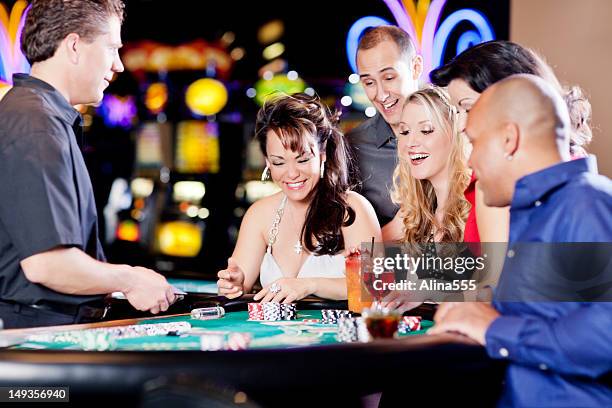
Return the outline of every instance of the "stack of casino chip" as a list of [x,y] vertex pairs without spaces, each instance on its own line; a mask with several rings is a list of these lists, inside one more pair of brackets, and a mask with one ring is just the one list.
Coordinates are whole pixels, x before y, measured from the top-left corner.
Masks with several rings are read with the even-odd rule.
[[287,320],[297,320],[297,309],[296,304],[283,304],[275,302],[265,302],[263,303],[248,303],[248,309],[249,319],[252,320],[274,321]]
[[421,324],[422,316],[404,316],[400,321],[398,327],[398,332],[401,334],[405,334],[416,331],[421,330]]
[[263,303],[250,302],[252,303],[248,303],[248,311],[249,319],[252,320],[264,320],[264,318]]
[[297,307],[295,303],[290,303],[292,304],[281,304],[281,312],[282,320],[296,320],[297,318]]
[[321,310],[322,320],[322,324],[337,324],[340,317],[352,317],[352,313],[350,311],[346,310],[324,309]]
[[280,303],[272,302],[267,302],[263,304],[264,320],[269,321],[275,321],[282,320],[282,311]]
[[237,333],[232,333],[228,336],[227,341],[225,345],[225,350],[242,350],[247,349],[251,341],[251,335],[247,333],[243,333],[235,332]]
[[337,320],[338,328],[337,339],[341,342],[367,342],[370,340],[370,336],[365,321],[362,317],[339,317]]
[[214,351],[226,349],[225,348],[227,341],[228,334],[225,332],[211,332],[213,331],[202,334],[199,335],[200,341],[200,351]]
[[114,349],[116,345],[115,340],[119,339],[149,336],[166,335],[171,332],[178,335],[191,331],[191,325],[187,322],[167,322],[161,323],[108,327],[76,331],[71,331],[29,336],[27,341],[38,342],[63,343],[72,343],[85,350],[96,350],[101,351]]
[[210,331],[198,334],[200,341],[200,351],[207,351],[230,350],[242,350],[247,349],[251,341],[251,335],[247,333],[233,332],[233,333],[222,331]]

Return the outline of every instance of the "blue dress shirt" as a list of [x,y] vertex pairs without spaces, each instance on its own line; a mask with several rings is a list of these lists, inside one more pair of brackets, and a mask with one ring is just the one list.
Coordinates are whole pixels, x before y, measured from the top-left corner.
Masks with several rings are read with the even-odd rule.
[[[493,322],[486,333],[486,348],[489,356],[509,361],[500,406],[531,407],[612,407],[612,388],[609,380],[612,369],[612,302],[577,302],[543,301],[540,296],[537,301],[507,301],[513,297],[525,293],[520,290],[530,278],[524,270],[530,262],[559,262],[554,259],[534,259],[534,252],[521,250],[528,243],[608,243],[612,242],[612,181],[597,174],[595,157],[589,157],[559,164],[524,177],[517,182],[510,210],[510,233],[507,257],[496,293],[493,305],[502,315]],[[552,257],[553,252],[541,251],[539,257]],[[608,273],[612,254],[607,251]],[[531,270],[529,275],[536,276],[540,270]],[[593,244],[593,248],[609,244]],[[610,288],[604,287],[601,294]],[[588,264],[584,273],[588,273]]]

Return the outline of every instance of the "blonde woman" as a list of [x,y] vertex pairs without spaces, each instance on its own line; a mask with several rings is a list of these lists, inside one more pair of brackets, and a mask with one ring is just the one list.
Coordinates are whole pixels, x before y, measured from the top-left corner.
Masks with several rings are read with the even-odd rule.
[[405,102],[400,121],[400,135],[398,139],[398,164],[394,172],[393,188],[391,192],[392,201],[400,205],[400,210],[394,219],[383,231],[383,240],[407,243],[448,242],[462,242],[466,220],[471,207],[464,194],[470,180],[471,172],[467,165],[467,149],[468,143],[457,128],[457,110],[450,102],[450,98],[441,88],[431,87],[413,93]]
[[[430,87],[411,94],[405,102],[400,121],[400,134],[398,138],[398,164],[395,169],[391,199],[401,207],[396,216],[383,230],[383,240],[406,244],[403,248],[414,256],[424,255],[431,258],[458,255],[454,252],[459,247],[434,245],[434,243],[459,243],[464,241],[464,231],[468,215],[474,206],[466,199],[465,191],[470,182],[471,172],[467,164],[468,141],[458,129],[458,112],[443,89],[435,87]],[[410,291],[406,293],[393,292],[384,299],[383,306],[405,311],[417,306],[425,299],[442,300],[463,300],[463,294],[458,292]],[[408,274],[406,278],[453,280],[469,279],[474,271],[459,272],[434,268],[417,268],[416,275]]]

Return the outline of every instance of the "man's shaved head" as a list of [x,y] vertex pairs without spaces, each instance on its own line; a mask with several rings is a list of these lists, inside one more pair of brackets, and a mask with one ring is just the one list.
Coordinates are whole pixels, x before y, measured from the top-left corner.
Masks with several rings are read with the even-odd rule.
[[542,79],[533,75],[520,74],[511,76],[489,87],[481,96],[469,114],[466,130],[473,146],[470,162],[475,171],[484,194],[485,204],[495,206],[505,206],[511,203],[515,182],[522,177],[550,166],[562,160],[568,160],[570,123],[569,113],[561,95],[555,89]]

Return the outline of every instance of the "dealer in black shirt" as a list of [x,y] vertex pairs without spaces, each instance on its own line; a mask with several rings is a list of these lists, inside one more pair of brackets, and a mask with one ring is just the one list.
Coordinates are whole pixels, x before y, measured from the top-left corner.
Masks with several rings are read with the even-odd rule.
[[[0,223],[0,315],[7,326],[19,325],[18,319],[36,325],[39,315],[44,315],[44,323],[55,324],[73,323],[73,319],[80,311],[85,319],[100,317],[101,296],[76,296],[57,292],[29,280],[19,263],[24,259],[57,247],[77,247],[96,260],[105,261],[98,237],[98,223],[92,187],[84,161],[76,141],[77,135],[81,136],[81,115],[50,85],[29,75],[15,74],[14,86],[0,103],[0,117],[3,125],[0,131]],[[77,309],[85,304],[97,305],[99,310]]]
[[20,73],[14,76],[14,86],[0,102],[0,248],[0,318],[6,328],[67,324],[95,320],[103,316],[102,299],[105,294],[120,290],[135,308],[156,313],[166,310],[175,299],[173,290],[164,277],[149,269],[106,263],[98,237],[98,224],[92,186],[83,158],[76,141],[81,135],[81,117],[72,105],[99,102],[113,75],[124,70],[117,51],[121,47],[120,30],[124,6],[120,0],[55,2],[33,0],[23,31],[22,47],[32,66],[31,76]]

